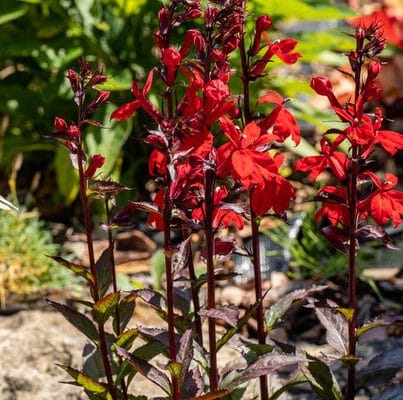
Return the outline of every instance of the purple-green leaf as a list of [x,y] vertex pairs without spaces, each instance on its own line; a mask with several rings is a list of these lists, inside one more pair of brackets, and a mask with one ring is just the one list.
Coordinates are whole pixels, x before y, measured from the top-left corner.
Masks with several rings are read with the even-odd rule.
[[326,339],[328,344],[337,351],[340,356],[345,356],[348,352],[347,346],[348,340],[348,325],[346,320],[344,316],[338,312],[333,311],[331,308],[314,308],[319,320],[326,330]]
[[366,332],[372,329],[373,329],[384,326],[389,326],[398,323],[403,323],[403,315],[385,315],[376,318],[370,322],[364,325],[357,329],[356,333],[356,337],[359,337]]
[[304,364],[300,367],[302,372],[310,384],[314,392],[318,394],[322,398],[329,400],[342,400],[342,396],[340,388],[334,375],[327,364],[315,357],[308,355],[309,360],[308,364]]
[[363,367],[357,372],[356,379],[356,385],[357,389],[366,386],[378,385],[390,382],[394,377],[403,367],[403,347],[399,347],[380,354],[371,359],[367,366]]
[[84,315],[75,310],[46,298],[46,302],[62,314],[70,323],[91,340],[96,344],[99,344],[99,339],[98,332],[93,322],[88,318]]
[[137,357],[130,353],[126,350],[116,345],[116,350],[117,354],[125,360],[139,373],[158,386],[164,391],[169,395],[171,391],[171,386],[170,382],[168,378],[164,373],[147,362]]
[[56,364],[67,372],[77,383],[77,384],[81,386],[86,390],[93,394],[98,398],[108,400],[112,400],[112,397],[109,392],[107,388],[106,384],[97,382],[88,376],[77,370],[68,366]]
[[104,324],[107,320],[113,313],[116,309],[116,307],[119,301],[120,296],[120,292],[114,292],[106,295],[101,299],[96,302],[93,306],[93,315],[95,320],[100,324]]
[[220,383],[221,387],[231,390],[248,381],[264,375],[268,375],[273,373],[279,369],[289,365],[305,361],[307,361],[307,359],[301,356],[295,355],[290,355],[282,353],[272,352],[260,357],[250,365],[244,369],[232,370],[223,376]]
[[70,270],[77,275],[82,277],[86,280],[91,283],[93,282],[93,278],[88,268],[84,266],[74,263],[65,259],[61,257],[55,256],[48,256],[52,259],[59,264]]
[[326,289],[326,286],[314,286],[307,289],[302,289],[296,290],[287,294],[270,307],[266,312],[264,317],[264,321],[265,331],[268,332],[275,328],[279,320],[283,318],[287,311],[295,304],[303,300],[314,293]]
[[224,305],[219,309],[215,309],[203,310],[199,311],[199,315],[204,316],[210,318],[221,319],[232,327],[236,328],[239,317],[240,311],[238,307],[232,304],[230,305]]

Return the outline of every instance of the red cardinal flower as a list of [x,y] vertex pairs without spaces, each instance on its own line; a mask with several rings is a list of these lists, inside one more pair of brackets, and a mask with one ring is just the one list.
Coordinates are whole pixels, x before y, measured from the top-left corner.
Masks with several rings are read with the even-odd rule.
[[368,171],[363,174],[369,176],[375,185],[377,189],[366,199],[365,203],[369,202],[371,215],[378,224],[386,224],[390,219],[394,224],[396,228],[401,224],[401,215],[403,215],[403,192],[391,189],[396,186],[398,182],[397,177],[390,173],[386,173],[384,183],[382,183],[378,177],[373,173]]
[[264,185],[260,186],[260,185],[255,186],[251,191],[251,207],[255,214],[262,217],[265,214],[271,209],[273,209],[275,213],[279,214],[289,208],[290,200],[295,198],[295,192],[293,186],[283,177],[277,174],[271,174],[265,181]]
[[263,185],[265,177],[269,177],[271,173],[277,173],[278,168],[275,162],[267,153],[259,149],[272,141],[272,136],[267,134],[262,136],[260,127],[254,121],[245,126],[243,131],[239,130],[230,119],[224,116],[220,120],[220,126],[224,133],[231,141],[226,143],[218,148],[217,152],[218,160],[218,174],[224,177],[231,174],[233,178],[241,183],[245,188],[249,189],[253,188],[256,184]]
[[[214,195],[214,205],[213,218],[212,225],[214,229],[218,228],[220,226],[227,227],[233,225],[240,230],[244,227],[244,223],[242,215],[229,208],[225,208],[226,203],[221,201],[229,194],[227,190],[224,186],[220,186],[216,188]],[[204,221],[205,209],[205,203],[201,207],[195,208],[192,212],[192,218],[197,221],[201,222]]]
[[118,121],[122,121],[127,119],[132,116],[137,109],[141,107],[157,122],[162,121],[162,115],[151,103],[145,96],[149,91],[151,87],[153,78],[153,70],[151,70],[148,75],[146,82],[142,91],[141,92],[136,82],[132,82],[132,92],[136,100],[132,102],[126,104],[122,106],[117,109],[112,113],[110,118]]
[[273,127],[272,134],[275,136],[274,140],[278,142],[283,142],[287,137],[291,136],[295,144],[298,145],[300,141],[300,129],[294,116],[285,108],[286,100],[280,94],[273,90],[269,90],[265,95],[258,99],[257,104],[266,103],[270,103],[278,105],[275,108],[266,118],[259,122],[259,126],[265,133],[269,128]]
[[311,171],[309,176],[311,180],[315,181],[320,173],[323,172],[326,168],[330,168],[335,176],[341,181],[345,180],[348,163],[347,157],[344,153],[336,151],[335,150],[340,143],[344,138],[340,135],[338,139],[332,145],[325,137],[320,142],[322,154],[321,155],[309,156],[301,158],[295,165],[295,169],[304,172]]

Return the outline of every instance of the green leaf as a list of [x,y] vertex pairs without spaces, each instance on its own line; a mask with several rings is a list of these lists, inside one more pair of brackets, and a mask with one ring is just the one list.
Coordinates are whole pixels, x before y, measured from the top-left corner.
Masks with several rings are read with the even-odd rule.
[[337,307],[336,310],[341,313],[348,322],[352,321],[352,320],[354,316],[355,310],[351,308],[349,308]]
[[307,382],[307,380],[303,374],[298,374],[298,375],[291,379],[273,393],[270,396],[270,400],[278,400],[281,395],[290,388],[299,384],[301,384]]
[[116,80],[113,78],[109,78],[107,81],[102,84],[96,85],[96,88],[100,90],[109,91],[121,91],[130,90],[131,86],[131,83],[120,82]]
[[54,163],[56,175],[56,179],[58,187],[58,191],[62,196],[64,200],[64,205],[70,205],[76,198],[79,192],[79,186],[78,171],[74,168],[72,166],[68,153],[66,149],[60,146],[56,148]]
[[138,337],[139,333],[138,329],[134,328],[123,333],[119,336],[117,341],[116,344],[120,347],[122,347],[128,350],[132,345],[135,339]]
[[110,260],[109,247],[103,251],[103,252],[97,261],[95,265],[96,269],[98,288],[98,295],[101,299],[105,294],[112,281],[112,268]]
[[159,249],[153,254],[151,262],[151,269],[150,271],[153,283],[153,287],[154,287],[156,291],[161,289],[161,284],[162,278],[165,272],[165,256],[163,250]]
[[104,324],[108,319],[115,311],[120,297],[120,292],[114,292],[108,294],[101,299],[96,302],[93,307],[93,315],[95,320],[100,324]]
[[182,364],[179,362],[172,361],[168,362],[166,369],[170,372],[171,376],[178,378],[180,377],[182,369]]
[[82,266],[67,260],[61,257],[55,256],[48,256],[52,259],[59,264],[66,268],[70,270],[77,275],[82,277],[89,282],[93,283],[93,278],[87,267]]
[[85,141],[89,154],[101,154],[106,158],[106,162],[101,169],[96,172],[100,174],[102,179],[106,179],[110,177],[117,165],[118,161],[122,156],[122,148],[129,136],[132,130],[132,123],[131,119],[118,123],[114,120],[110,121],[110,115],[117,107],[112,104],[107,104],[104,110],[103,129],[96,128],[91,126],[88,130],[85,137]]
[[72,309],[67,306],[58,303],[46,298],[46,302],[62,314],[70,323],[91,340],[97,345],[99,344],[99,339],[98,332],[93,322],[84,315],[75,310]]
[[334,375],[330,369],[328,365],[327,365],[319,359],[312,356],[308,355],[310,362],[306,365],[301,366],[301,370],[310,384],[314,392],[323,398],[327,400],[342,400],[342,396],[340,388]]
[[28,10],[28,8],[23,4],[19,4],[14,0],[2,0],[0,4],[0,25],[4,24],[11,21],[19,18],[25,15]]
[[[118,306],[119,317],[119,321],[120,325],[119,332],[123,332],[133,315],[136,303],[135,300],[137,296],[130,294],[121,299]],[[113,321],[113,328],[116,334],[118,332],[116,324],[117,322],[115,318]]]
[[273,16],[280,16],[287,19],[294,18],[301,20],[312,20],[335,19],[345,19],[352,16],[354,14],[346,7],[335,7],[325,5],[329,3],[325,2],[322,5],[311,6],[306,1],[300,0],[287,0],[287,4],[280,0],[254,0],[259,13],[265,12]]
[[98,399],[112,400],[112,397],[109,392],[107,388],[106,384],[96,382],[96,381],[79,371],[68,366],[56,364],[67,372],[71,376],[75,379],[76,382],[86,390],[95,395]]

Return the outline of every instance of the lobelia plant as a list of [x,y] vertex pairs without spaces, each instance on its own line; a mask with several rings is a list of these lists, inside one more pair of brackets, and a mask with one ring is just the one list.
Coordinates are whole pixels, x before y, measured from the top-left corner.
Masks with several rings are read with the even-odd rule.
[[[316,365],[320,362],[284,344],[266,344],[266,337],[293,304],[300,302],[324,287],[316,287],[292,292],[268,309],[264,311],[259,251],[259,222],[261,217],[282,215],[294,197],[294,189],[278,172],[284,160],[282,155],[267,152],[274,143],[282,143],[289,135],[298,144],[299,129],[282,96],[271,89],[259,99],[256,104],[268,103],[275,106],[268,115],[253,113],[249,94],[252,83],[262,76],[268,63],[276,56],[287,64],[294,64],[301,55],[293,50],[298,43],[290,38],[272,42],[267,33],[272,20],[266,15],[257,18],[252,43],[246,44],[246,0],[214,1],[202,8],[201,2],[192,0],[172,0],[158,14],[159,28],[154,37],[160,56],[159,65],[151,70],[142,89],[135,81],[132,85],[133,101],[118,108],[110,116],[118,121],[128,119],[139,109],[144,110],[152,120],[144,140],[153,147],[148,164],[150,175],[154,177],[158,188],[153,202],[130,202],[113,217],[110,208],[112,198],[127,187],[111,181],[94,179],[105,161],[102,155],[86,156],[81,135],[86,125],[103,126],[92,114],[107,101],[109,93],[96,88],[108,78],[104,75],[91,72],[89,64],[82,59],[79,71],[69,70],[68,75],[78,109],[77,122],[69,124],[60,117],[55,120],[56,133],[50,136],[65,146],[78,173],[90,264],[89,269],[56,257],[58,262],[84,278],[91,289],[92,301],[80,301],[92,315],[92,319],[75,310],[52,301],[47,301],[91,340],[94,348],[81,371],[62,366],[92,399],[131,400],[148,398],[129,394],[129,384],[139,372],[165,392],[163,399],[186,400],[190,399],[241,398],[246,389],[244,383],[260,377],[260,399],[277,398],[287,386],[276,390],[268,387],[266,377],[282,367],[308,361]],[[140,210],[148,212],[148,224],[163,233],[166,283],[165,295],[149,288],[120,293],[117,287],[113,253],[113,227],[131,225],[131,216]],[[215,296],[216,282],[231,277],[220,268],[235,250],[235,238],[222,236],[220,228],[232,226],[242,229],[246,217],[252,221],[253,248],[244,252],[254,260],[256,302],[242,315],[236,305],[217,306]],[[89,198],[104,198],[107,221],[101,226],[108,232],[109,246],[96,262],[94,255]],[[167,328],[127,327],[137,300],[147,302],[167,324]],[[219,371],[216,355],[225,345],[232,345],[240,352],[245,366],[226,371]],[[206,264],[206,274],[196,277],[189,235],[196,230],[205,232],[202,256]],[[202,18],[202,27],[187,30],[182,44],[177,48],[171,41],[171,32],[185,23],[189,25],[196,18]],[[259,344],[252,343],[238,333],[253,315],[257,317]],[[146,97],[158,76],[164,86],[159,108]],[[231,69],[229,55],[238,50],[242,61],[242,69],[237,76]],[[243,96],[234,96],[229,89],[229,80],[237,78],[243,82]],[[167,357],[166,371],[150,362],[158,353]],[[227,326],[226,332],[217,340],[216,319],[222,320]],[[208,320],[208,351],[204,346],[202,322]],[[207,292],[207,304],[201,305],[199,292],[204,285]],[[247,206],[237,200],[243,191],[250,198]],[[178,246],[173,243],[174,234],[182,238]],[[106,332],[105,325],[112,321],[112,332]],[[141,339],[146,344],[137,345],[136,339]],[[93,89],[97,92],[93,99],[90,94]]]
[[[356,345],[359,338],[364,332],[377,327],[392,324],[403,317],[381,317],[359,327],[357,322],[356,275],[356,255],[359,250],[359,242],[378,241],[390,249],[396,249],[382,226],[389,222],[393,223],[396,227],[400,225],[403,212],[403,192],[393,189],[397,184],[397,177],[390,173],[386,173],[383,181],[371,170],[373,164],[370,158],[376,147],[381,146],[388,154],[393,155],[399,150],[403,149],[403,135],[389,130],[382,130],[383,114],[381,109],[377,107],[372,113],[366,111],[370,102],[378,98],[380,91],[376,79],[382,67],[376,57],[385,47],[381,23],[375,22],[366,25],[359,24],[355,31],[356,48],[347,54],[351,69],[347,75],[354,81],[355,89],[350,98],[345,104],[341,104],[333,92],[332,86],[328,78],[321,76],[312,78],[311,86],[317,94],[327,97],[333,110],[345,125],[345,129],[331,129],[324,134],[337,135],[332,143],[326,135],[321,141],[321,155],[305,157],[297,162],[296,169],[305,172],[310,171],[310,178],[314,181],[323,170],[330,169],[337,181],[337,185],[321,187],[314,200],[324,203],[314,218],[316,224],[321,224],[323,233],[336,249],[347,255],[349,269],[348,308],[342,308],[332,303],[331,307],[340,313],[335,315],[330,308],[317,308],[317,315],[326,328],[328,341],[337,351],[337,357],[347,365],[348,377],[346,399],[353,400],[358,389],[375,381],[379,383],[387,383],[403,365],[402,352],[387,352],[377,356],[356,373],[357,354]],[[348,142],[350,149],[348,155],[336,149],[343,142]],[[375,224],[370,225],[367,220],[371,217]]]

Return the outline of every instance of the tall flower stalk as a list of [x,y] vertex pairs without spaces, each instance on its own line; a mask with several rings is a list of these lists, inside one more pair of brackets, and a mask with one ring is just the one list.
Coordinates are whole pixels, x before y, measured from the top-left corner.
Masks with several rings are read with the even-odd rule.
[[[328,133],[337,134],[332,143],[326,136],[321,141],[322,155],[305,157],[297,162],[296,169],[310,172],[311,179],[315,180],[324,169],[329,168],[339,183],[335,186],[325,186],[320,189],[316,198],[324,204],[315,216],[315,223],[322,222],[324,234],[337,249],[346,253],[348,257],[348,308],[345,312],[348,324],[348,353],[344,355],[348,371],[347,400],[354,400],[356,392],[355,365],[357,361],[356,351],[357,333],[356,256],[360,242],[376,240],[391,248],[393,246],[381,225],[391,220],[397,227],[400,223],[400,216],[403,212],[403,193],[391,189],[397,184],[397,178],[387,172],[384,184],[371,170],[371,165],[368,159],[377,145],[381,145],[391,156],[403,147],[403,136],[395,132],[381,129],[383,118],[382,111],[377,107],[374,113],[365,113],[365,106],[379,97],[380,90],[376,80],[381,68],[380,63],[374,58],[386,47],[380,23],[372,23],[370,26],[359,25],[355,31],[356,48],[348,54],[351,70],[348,74],[353,81],[355,88],[350,100],[342,105],[334,94],[330,81],[325,77],[316,77],[312,79],[311,86],[317,94],[327,97],[333,110],[347,127],[343,130],[339,129],[331,129]],[[348,141],[351,150],[347,155],[336,148],[344,141]],[[369,216],[379,225],[373,226],[364,224]]]

